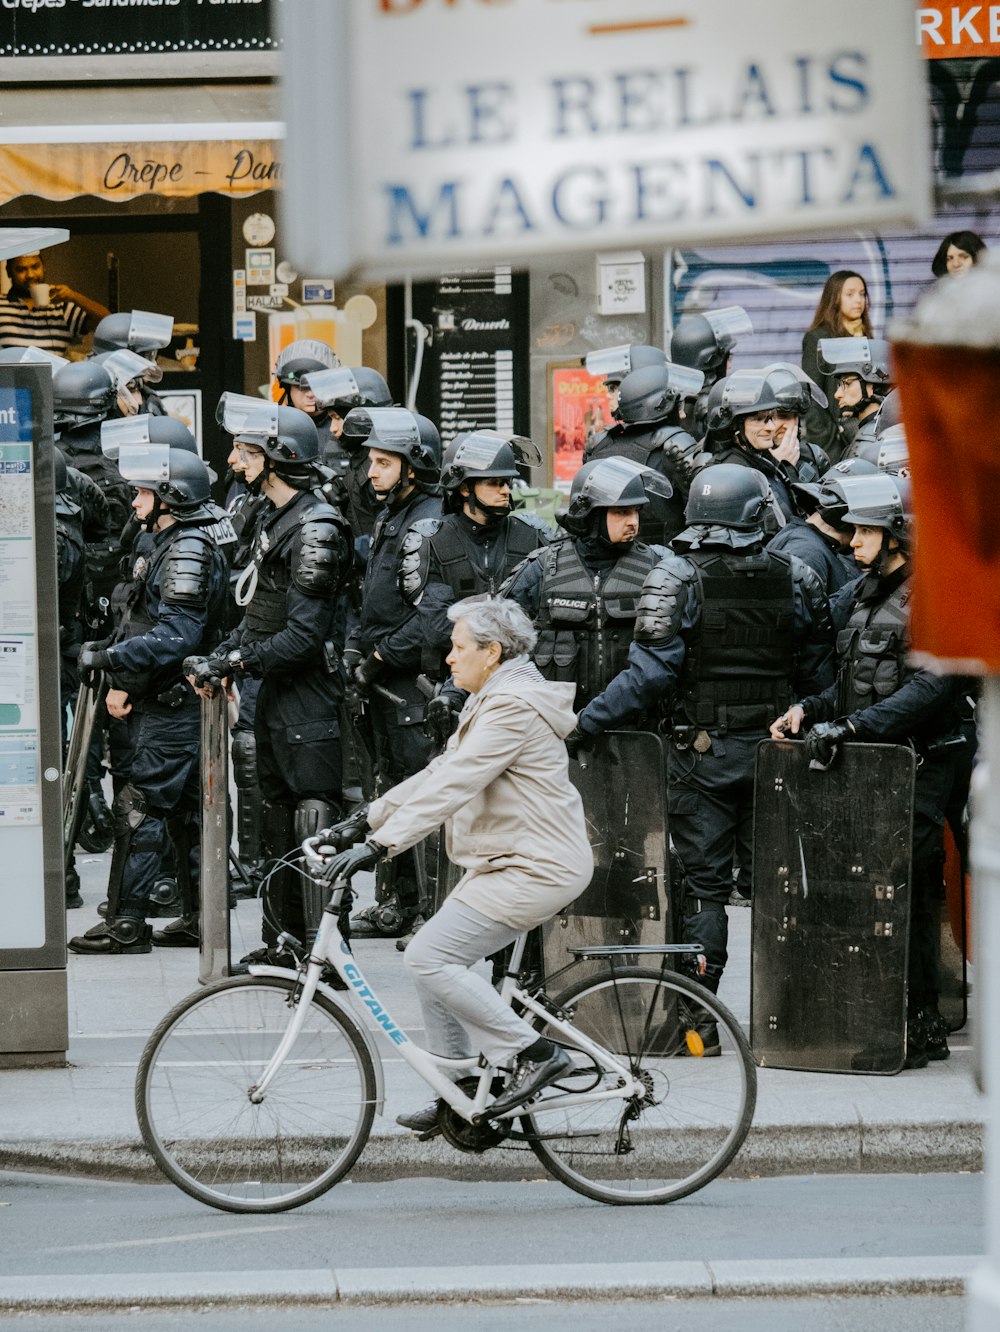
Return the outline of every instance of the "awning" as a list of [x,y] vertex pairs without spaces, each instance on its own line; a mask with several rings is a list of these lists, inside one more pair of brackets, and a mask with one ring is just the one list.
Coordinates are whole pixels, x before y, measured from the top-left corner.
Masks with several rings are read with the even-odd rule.
[[0,103],[0,204],[28,194],[59,202],[88,194],[115,202],[153,193],[170,197],[188,197],[212,191],[238,198],[280,187],[282,171],[280,155],[283,126],[278,116],[278,89],[268,83],[200,87],[176,86],[17,89],[5,93]]

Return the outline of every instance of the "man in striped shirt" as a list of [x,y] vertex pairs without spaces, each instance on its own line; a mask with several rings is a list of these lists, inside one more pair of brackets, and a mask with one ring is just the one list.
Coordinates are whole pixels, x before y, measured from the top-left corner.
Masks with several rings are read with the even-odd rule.
[[44,266],[40,255],[35,253],[8,259],[6,266],[12,284],[7,294],[0,297],[0,347],[31,346],[63,355],[70,344],[93,329],[109,312],[105,307],[62,284],[51,284],[48,290],[49,303],[40,307],[31,296],[31,287],[45,282]]

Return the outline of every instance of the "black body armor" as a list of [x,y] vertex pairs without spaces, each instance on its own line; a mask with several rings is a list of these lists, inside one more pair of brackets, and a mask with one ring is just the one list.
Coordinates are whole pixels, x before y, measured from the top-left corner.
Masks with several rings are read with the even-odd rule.
[[845,716],[878,703],[898,690],[912,671],[907,665],[910,585],[909,579],[893,590],[887,598],[879,602],[856,602],[846,626],[837,635],[837,654],[840,667],[838,678],[838,713]]
[[333,598],[342,586],[350,567],[350,532],[340,513],[314,494],[306,494],[304,499],[294,500],[273,515],[268,515],[258,528],[252,563],[257,575],[252,597],[246,608],[242,640],[247,643],[273,637],[288,624],[288,594],[293,583],[309,596]]

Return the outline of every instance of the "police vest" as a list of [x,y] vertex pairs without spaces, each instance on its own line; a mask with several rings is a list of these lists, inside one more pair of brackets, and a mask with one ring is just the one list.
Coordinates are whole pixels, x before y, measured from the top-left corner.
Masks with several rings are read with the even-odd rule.
[[481,594],[495,595],[504,581],[523,560],[541,544],[538,528],[512,515],[491,530],[496,539],[487,544],[477,543],[464,532],[459,521],[446,517],[436,532],[428,538],[428,544],[440,567],[442,576],[458,600]]
[[847,715],[876,704],[897,691],[911,672],[907,666],[910,583],[906,580],[881,602],[857,602],[844,629],[837,635],[838,677],[838,712]]
[[794,583],[789,560],[766,551],[739,558],[716,551],[696,551],[684,553],[697,574],[696,591],[701,609],[699,622],[686,638],[686,651],[674,719],[713,732],[765,728],[790,704],[795,652],[794,637]]
[[347,531],[337,512],[318,496],[309,493],[304,501],[292,502],[279,511],[273,522],[265,523],[259,527],[254,549],[253,566],[256,570],[256,580],[252,596],[245,612],[244,642],[259,641],[280,633],[288,624],[288,594],[293,582],[293,561],[299,552],[296,539],[306,519],[328,517]]
[[578,709],[598,695],[627,664],[642,586],[647,575],[663,555],[638,542],[612,566],[603,580],[583,563],[573,540],[557,540],[539,556],[544,570],[536,625],[539,632],[534,659],[545,679],[577,683],[576,705]]
[[61,495],[56,495],[56,527],[58,574],[58,598],[60,642],[69,646],[80,640],[78,621],[85,593],[86,577],[85,545],[80,511],[78,505],[65,503]]

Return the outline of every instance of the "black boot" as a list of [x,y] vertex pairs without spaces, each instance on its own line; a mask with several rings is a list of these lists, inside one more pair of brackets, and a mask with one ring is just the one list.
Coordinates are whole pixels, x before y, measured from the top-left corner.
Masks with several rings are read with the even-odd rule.
[[67,946],[70,951],[79,954],[106,955],[150,953],[153,949],[150,941],[151,929],[143,918],[117,916],[113,920],[103,922],[93,927],[83,935],[72,938]]
[[75,866],[70,866],[65,873],[66,909],[72,909],[81,908],[84,903],[80,890],[80,879]]
[[928,1060],[934,1062],[946,1060],[951,1055],[947,1040],[948,1032],[948,1025],[935,1004],[924,1007],[921,1013],[926,1029],[926,1051]]
[[152,932],[152,944],[161,947],[198,947],[200,942],[200,918],[198,912],[192,912],[182,916],[160,929]]
[[928,1032],[927,1023],[922,1010],[918,1010],[908,1015],[906,1033],[906,1053],[904,1065],[904,1069],[920,1069],[926,1067],[929,1061],[927,1045],[928,1041]]

